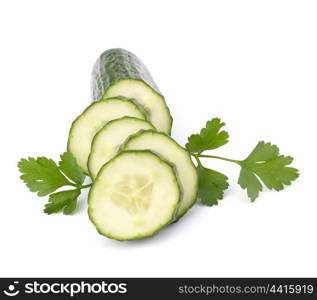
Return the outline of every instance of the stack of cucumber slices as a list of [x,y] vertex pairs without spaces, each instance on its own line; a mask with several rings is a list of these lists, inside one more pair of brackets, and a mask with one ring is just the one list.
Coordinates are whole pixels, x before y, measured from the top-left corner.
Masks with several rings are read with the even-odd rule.
[[171,115],[163,97],[147,69],[137,56],[123,49],[111,49],[104,52],[94,65],[92,79],[93,102],[73,123],[70,130],[68,142],[68,151],[72,153],[78,164],[92,180],[93,184],[89,193],[88,206],[89,217],[99,233],[113,239],[122,240],[130,240],[148,237],[156,233],[167,225],[183,216],[192,206],[196,200],[198,185],[198,174],[188,151],[182,147],[170,137],[172,122]]

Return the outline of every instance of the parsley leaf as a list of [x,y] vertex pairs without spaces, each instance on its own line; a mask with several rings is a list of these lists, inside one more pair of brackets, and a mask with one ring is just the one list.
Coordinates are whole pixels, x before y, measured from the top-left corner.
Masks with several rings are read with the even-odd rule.
[[299,176],[298,169],[287,166],[293,162],[293,158],[289,156],[284,156],[279,154],[279,148],[275,145],[261,141],[260,141],[248,157],[239,163],[241,165],[241,169],[238,182],[241,187],[242,188],[247,190],[248,197],[253,201],[257,198],[262,189],[262,183],[269,189],[279,191],[283,189],[285,185],[289,185]]
[[29,189],[33,192],[37,192],[38,196],[44,196],[49,194],[61,187],[70,184],[68,180],[60,171],[58,167],[54,161],[45,157],[41,157],[35,158],[30,157],[27,159],[21,159],[18,163],[18,168],[22,174],[20,177],[26,184]]
[[223,174],[213,170],[204,167],[200,164],[198,164],[197,171],[198,169],[199,183],[198,196],[201,200],[202,204],[209,206],[217,205],[219,200],[223,199],[224,190],[226,190],[229,185],[227,181],[228,177]]
[[65,152],[60,156],[61,160],[59,163],[59,169],[70,179],[76,183],[80,185],[84,182],[85,176],[84,172],[83,171],[78,165],[75,158],[74,157],[70,152]]
[[76,209],[77,203],[77,199],[80,194],[80,190],[78,189],[72,189],[74,190],[69,190],[57,192],[50,195],[49,198],[49,202],[45,205],[44,212],[48,214],[59,213],[62,209],[64,214],[71,214]]
[[242,166],[239,177],[238,182],[242,189],[247,189],[247,194],[249,198],[253,201],[257,198],[259,194],[262,190],[262,184],[252,171]]
[[191,135],[188,139],[188,143],[186,144],[186,148],[193,153],[200,153],[206,150],[210,150],[218,148],[224,145],[228,142],[229,134],[225,131],[219,131],[225,124],[218,118],[214,118],[207,122],[205,128],[201,129],[200,133]]

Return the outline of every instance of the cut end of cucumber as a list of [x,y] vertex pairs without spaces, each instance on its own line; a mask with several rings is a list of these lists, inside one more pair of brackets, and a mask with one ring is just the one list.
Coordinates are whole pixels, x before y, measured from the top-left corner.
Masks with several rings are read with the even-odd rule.
[[157,232],[172,221],[179,204],[181,194],[176,176],[172,165],[163,160],[151,151],[123,151],[116,156],[102,167],[89,193],[88,206],[88,211],[89,217],[100,234],[118,240],[131,240],[143,238],[151,236]]
[[114,97],[106,100],[101,100],[90,105],[72,124],[69,134],[67,147],[69,152],[73,154],[79,166],[88,174],[87,162],[91,147],[91,143],[96,133],[109,121],[126,116],[137,117],[135,118],[145,119],[145,115],[143,113],[133,101],[120,97]]
[[131,136],[130,136],[122,146],[122,150],[150,150],[160,155],[161,157],[175,166],[177,174],[183,193],[180,205],[175,218],[178,219],[184,215],[193,205],[196,201],[198,188],[198,175],[196,169],[187,150],[180,146],[177,142],[167,135],[163,133],[150,130],[143,130]]
[[136,102],[143,107],[147,114],[149,120],[157,130],[170,134],[172,125],[172,118],[169,109],[166,104],[163,96],[157,92],[148,85],[144,81],[136,79],[122,79],[117,81],[110,86],[105,93],[103,97],[104,99],[110,97],[123,96],[129,98],[135,99]]
[[101,167],[113,157],[116,155],[121,145],[130,135],[134,134],[143,129],[155,129],[148,121],[140,119],[133,117],[122,117],[122,118],[113,120],[107,123],[95,136],[92,142],[90,154],[88,160],[88,167],[90,175],[93,179],[96,177]]

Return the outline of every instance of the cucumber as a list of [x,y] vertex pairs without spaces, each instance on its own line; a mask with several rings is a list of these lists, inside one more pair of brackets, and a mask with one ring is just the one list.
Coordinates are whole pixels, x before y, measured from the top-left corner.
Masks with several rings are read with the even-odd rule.
[[97,176],[89,193],[88,200],[88,214],[90,219],[99,233],[110,238],[123,241],[143,238],[151,236],[168,224],[172,222],[180,201],[181,191],[172,165],[162,159],[151,151],[123,151],[116,156],[103,166]]
[[124,116],[130,116],[142,119],[146,118],[141,109],[133,102],[122,97],[116,97],[94,103],[84,110],[82,114],[78,116],[72,124],[69,134],[67,146],[68,151],[73,154],[79,166],[88,174],[87,162],[91,147],[91,143],[95,134],[108,122],[114,119],[120,118]]
[[148,121],[132,117],[122,117],[122,118],[113,120],[107,123],[95,136],[92,142],[91,149],[87,164],[90,176],[93,180],[96,177],[101,167],[114,156],[117,154],[118,150],[121,145],[126,139],[129,136],[136,133],[142,129],[155,129]]
[[100,55],[93,68],[91,84],[93,100],[96,101],[110,97],[122,96],[134,99],[137,103],[141,105],[147,113],[149,120],[157,130],[170,134],[172,125],[172,117],[163,97],[148,70],[138,57],[129,51],[122,49],[109,49]]
[[134,150],[147,149],[159,154],[165,160],[175,165],[180,183],[183,193],[181,203],[176,215],[176,219],[178,219],[184,215],[193,205],[196,201],[198,188],[198,176],[196,168],[192,161],[189,153],[175,141],[170,137],[163,133],[152,131],[154,130],[146,130],[135,134],[128,138],[121,148],[123,150]]

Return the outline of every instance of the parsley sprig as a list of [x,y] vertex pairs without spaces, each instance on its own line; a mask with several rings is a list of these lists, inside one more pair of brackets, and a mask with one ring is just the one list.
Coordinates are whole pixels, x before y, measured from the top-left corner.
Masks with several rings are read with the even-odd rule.
[[[90,187],[92,184],[83,185],[86,176],[81,168],[77,164],[75,159],[71,153],[65,152],[60,157],[59,163],[57,164],[51,159],[44,157],[21,159],[18,163],[18,168],[22,174],[20,177],[25,183],[31,192],[36,192],[39,197],[49,195],[49,200],[44,209],[44,212],[48,214],[56,213],[61,211],[65,214],[72,214],[75,210],[77,205],[77,201],[82,189]],[[72,189],[55,192],[56,190],[69,185]]]
[[251,201],[255,201],[259,194],[263,189],[263,185],[269,189],[279,191],[283,189],[286,185],[290,185],[299,175],[299,171],[295,168],[288,166],[293,162],[293,157],[281,155],[277,146],[268,142],[260,141],[245,160],[238,160],[212,155],[201,154],[207,150],[212,150],[227,144],[230,135],[225,131],[220,131],[225,124],[218,118],[214,118],[206,123],[205,128],[201,129],[200,133],[191,135],[188,139],[186,147],[190,153],[197,161],[197,169],[199,176],[199,185],[198,196],[202,204],[210,206],[218,204],[218,200],[223,199],[224,192],[229,186],[227,181],[228,177],[221,173],[204,167],[201,162],[201,158],[211,158],[218,159],[234,163],[241,167],[238,183],[242,189],[246,189],[247,194]]

